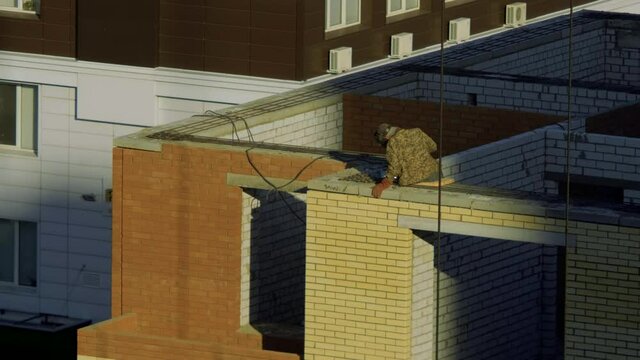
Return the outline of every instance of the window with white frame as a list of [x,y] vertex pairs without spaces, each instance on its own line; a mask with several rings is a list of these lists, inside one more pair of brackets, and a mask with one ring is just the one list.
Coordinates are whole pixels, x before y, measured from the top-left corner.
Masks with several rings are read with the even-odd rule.
[[25,12],[30,12],[34,13],[38,11],[39,5],[39,0],[0,0],[0,10],[18,11]]
[[326,31],[334,30],[350,26],[359,24],[361,20],[361,4],[360,0],[325,0],[326,6]]
[[387,16],[392,16],[412,11],[418,10],[420,7],[420,0],[387,0]]
[[36,122],[36,90],[35,86],[6,83],[0,83],[0,148],[7,148],[25,150],[36,150],[37,143]]
[[0,284],[30,287],[37,287],[37,236],[36,223],[32,222],[10,220],[0,218]]

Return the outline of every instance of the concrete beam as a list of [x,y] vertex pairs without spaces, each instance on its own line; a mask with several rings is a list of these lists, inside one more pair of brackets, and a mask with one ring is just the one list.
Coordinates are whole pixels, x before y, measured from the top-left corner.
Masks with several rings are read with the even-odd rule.
[[263,178],[259,176],[227,173],[227,184],[230,185],[246,188],[266,190],[275,190],[274,185],[278,191],[291,192],[295,192],[303,190],[307,187],[307,182],[303,181],[287,179],[268,177]]
[[[505,240],[508,240],[556,246],[575,246],[576,239],[575,235],[569,234],[567,240],[568,244],[565,244],[565,234],[561,233],[546,231],[481,224],[450,220],[441,220],[440,230],[442,233],[482,237]],[[438,223],[437,219],[425,218],[399,215],[398,220],[399,226],[416,230],[434,231],[438,231]]]

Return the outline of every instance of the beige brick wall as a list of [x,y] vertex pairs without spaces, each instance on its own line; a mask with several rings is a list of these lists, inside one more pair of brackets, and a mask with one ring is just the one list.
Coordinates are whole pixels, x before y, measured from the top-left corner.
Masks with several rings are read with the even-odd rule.
[[[433,351],[433,328],[431,333],[416,319],[422,305],[420,297],[430,296],[416,287],[416,277],[426,276],[425,259],[432,259],[426,243],[418,243],[410,229],[398,227],[398,217],[403,215],[437,219],[438,209],[437,205],[371,198],[363,196],[340,194],[310,189],[307,198],[307,251],[305,317],[305,359],[399,359],[422,358]],[[572,238],[567,251],[565,353],[568,358],[609,358],[631,359],[640,355],[636,346],[640,341],[637,329],[639,309],[640,229],[571,221],[568,230]],[[562,234],[565,230],[565,220],[555,218],[442,206],[441,219],[501,226],[507,228],[537,230]],[[425,308],[425,316],[434,310]]]
[[396,226],[398,207],[405,205],[399,202],[349,195],[310,191],[307,195],[307,254],[305,311],[305,360],[333,359],[409,359],[411,354],[412,282],[412,257],[413,235],[410,229],[401,229]]
[[433,294],[434,290],[435,273],[434,264],[434,244],[437,236],[433,233],[422,232],[414,236],[413,245],[413,250],[412,313],[412,359],[416,359],[429,360],[433,358],[433,342],[434,334],[433,330],[434,324],[434,298]]

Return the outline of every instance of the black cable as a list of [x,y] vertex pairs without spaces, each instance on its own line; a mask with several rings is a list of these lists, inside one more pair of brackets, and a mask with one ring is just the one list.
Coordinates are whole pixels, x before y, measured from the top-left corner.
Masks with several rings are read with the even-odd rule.
[[[567,109],[567,113],[566,162],[565,166],[566,176],[566,198],[565,209],[564,246],[563,264],[564,276],[561,278],[564,279],[563,290],[563,299],[558,299],[563,302],[562,307],[563,311],[562,318],[565,319],[567,312],[567,300],[569,293],[566,284],[566,280],[569,267],[567,259],[569,240],[569,222],[570,200],[570,153],[571,131],[572,109],[572,100],[573,62],[573,0],[569,0],[570,11],[569,14],[569,22],[568,61],[568,83],[567,98],[568,104]],[[563,341],[563,353],[566,353],[566,341],[563,333],[562,337]],[[564,321],[562,327],[564,330]],[[556,284],[558,287],[560,284]]]
[[439,355],[439,318],[440,294],[439,290],[440,282],[441,260],[441,242],[442,238],[441,229],[442,211],[441,213],[442,190],[442,168],[443,146],[443,129],[444,107],[444,53],[445,31],[445,0],[442,0],[441,5],[440,48],[440,77],[439,92],[440,98],[439,121],[439,132],[438,139],[439,145],[438,178],[438,199],[437,234],[435,254],[436,270],[435,292],[434,297],[435,306],[434,323],[435,332],[434,341],[434,358],[437,360]]
[[[285,187],[291,184],[299,178],[305,170],[311,166],[316,161],[327,157],[327,155],[320,156],[313,159],[299,170],[291,180],[279,186],[275,185],[265,177],[252,160],[249,153],[254,147],[250,147],[245,150],[245,155],[249,164],[262,180],[273,189],[269,191],[276,191],[285,205],[289,210],[302,224],[306,224],[305,220],[301,218],[288,202],[280,190]],[[237,116],[233,117],[226,114],[222,114],[208,109],[205,113],[207,115],[215,115],[221,118],[222,122],[230,124],[232,127],[232,141],[234,135],[239,142],[240,138],[235,122],[239,120],[244,123],[248,138],[250,143],[256,143],[247,121],[243,117]]]
[[254,148],[246,148],[245,153],[246,157],[250,165],[256,172],[269,186],[273,188],[273,191],[277,191],[281,198],[285,204],[301,223],[306,224],[306,222],[291,208],[289,204],[280,190],[281,189],[289,185],[298,179],[305,170],[309,167],[316,161],[323,158],[328,157],[325,155],[315,158],[305,165],[291,180],[286,183],[279,186],[275,185],[264,176],[253,162],[248,152]]

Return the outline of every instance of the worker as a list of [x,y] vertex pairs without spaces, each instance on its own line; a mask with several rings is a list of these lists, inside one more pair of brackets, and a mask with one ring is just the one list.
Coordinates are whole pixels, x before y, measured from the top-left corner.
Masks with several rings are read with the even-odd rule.
[[372,193],[373,197],[379,198],[384,190],[388,188],[396,181],[402,186],[414,184],[423,181],[432,180],[437,177],[438,167],[438,162],[430,155],[437,150],[437,145],[428,135],[418,128],[404,129],[390,125],[386,123],[383,123],[378,126],[375,136],[376,141],[386,149],[387,169],[385,177],[373,188]]

